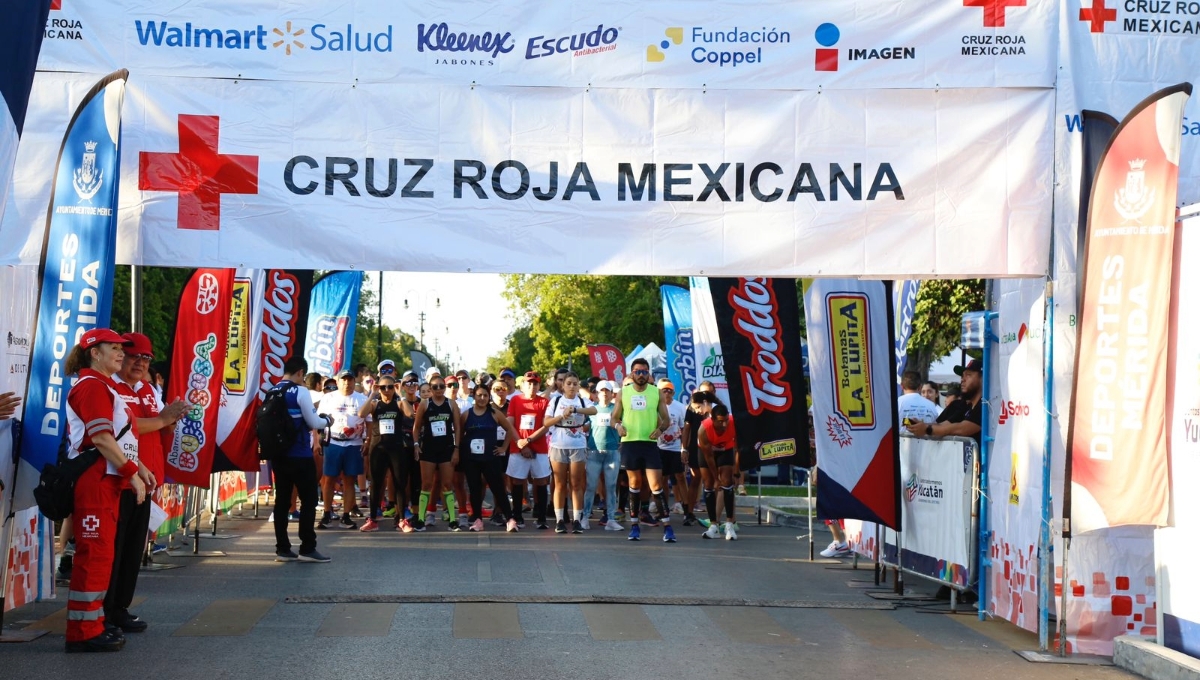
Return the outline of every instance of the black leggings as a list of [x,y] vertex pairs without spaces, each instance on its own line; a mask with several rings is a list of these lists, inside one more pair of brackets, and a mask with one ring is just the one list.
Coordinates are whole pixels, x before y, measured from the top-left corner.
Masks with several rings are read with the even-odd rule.
[[505,488],[504,477],[507,461],[505,457],[489,457],[478,460],[464,459],[459,465],[466,478],[472,513],[470,519],[473,522],[482,518],[482,508],[484,496],[484,480],[494,496],[494,507],[506,520],[513,518],[512,509]]
[[387,450],[378,446],[370,453],[371,495],[370,519],[375,520],[381,506],[386,499],[386,479],[388,471],[392,473],[394,486],[397,496],[397,521],[404,518],[403,511],[406,506],[406,497],[408,489],[409,462],[413,455],[403,449]]

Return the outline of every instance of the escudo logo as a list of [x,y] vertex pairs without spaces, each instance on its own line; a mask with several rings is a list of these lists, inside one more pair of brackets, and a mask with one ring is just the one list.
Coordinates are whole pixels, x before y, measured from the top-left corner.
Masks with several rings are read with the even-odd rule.
[[593,30],[561,37],[536,36],[528,40],[524,58],[528,60],[563,54],[571,54],[575,57],[586,56],[615,50],[620,28],[605,26],[601,23]]

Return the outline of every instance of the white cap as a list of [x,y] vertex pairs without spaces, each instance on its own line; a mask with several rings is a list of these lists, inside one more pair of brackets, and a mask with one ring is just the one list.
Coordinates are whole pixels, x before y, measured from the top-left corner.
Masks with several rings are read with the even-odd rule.
[[430,366],[427,370],[425,374],[425,381],[427,382],[431,381],[434,376],[440,376],[442,375],[439,368],[435,366]]
[[612,392],[617,392],[617,387],[615,382],[610,380],[602,380],[597,384],[596,389],[599,390],[604,390],[606,389]]

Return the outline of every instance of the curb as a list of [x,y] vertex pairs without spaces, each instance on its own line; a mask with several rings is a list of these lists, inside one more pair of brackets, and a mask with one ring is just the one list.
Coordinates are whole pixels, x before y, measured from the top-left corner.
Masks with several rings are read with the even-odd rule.
[[1142,636],[1125,635],[1115,638],[1114,643],[1113,661],[1116,666],[1152,680],[1200,680],[1200,660],[1157,644],[1153,638]]

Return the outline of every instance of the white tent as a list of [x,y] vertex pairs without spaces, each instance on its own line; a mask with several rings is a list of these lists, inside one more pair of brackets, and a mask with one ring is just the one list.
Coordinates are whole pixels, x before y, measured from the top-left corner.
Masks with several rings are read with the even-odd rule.
[[955,383],[959,382],[960,377],[954,373],[953,369],[957,366],[962,364],[964,360],[963,350],[957,346],[951,353],[933,362],[930,366],[928,374],[928,379],[938,384]]

